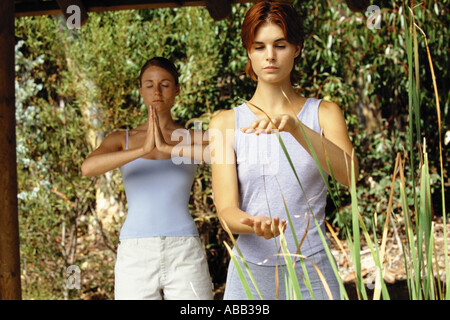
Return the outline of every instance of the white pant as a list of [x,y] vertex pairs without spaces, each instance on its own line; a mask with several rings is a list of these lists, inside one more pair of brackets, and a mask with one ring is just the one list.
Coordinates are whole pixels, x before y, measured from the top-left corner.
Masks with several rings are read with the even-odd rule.
[[117,259],[115,267],[115,300],[142,300],[147,299],[158,300],[162,299],[173,300],[195,300],[200,299],[209,300],[213,298],[212,291],[212,284],[206,259],[200,239],[196,237],[153,237],[149,238],[125,239],[120,240],[117,255]]

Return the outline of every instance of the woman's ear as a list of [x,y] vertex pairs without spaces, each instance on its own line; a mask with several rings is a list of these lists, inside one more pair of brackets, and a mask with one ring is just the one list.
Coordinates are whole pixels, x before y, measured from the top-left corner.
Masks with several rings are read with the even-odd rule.
[[302,47],[301,45],[297,45],[296,48],[295,54],[295,58],[297,58],[300,54],[301,53]]
[[180,88],[180,84],[177,84],[176,89],[175,95],[178,96],[180,94],[181,90]]

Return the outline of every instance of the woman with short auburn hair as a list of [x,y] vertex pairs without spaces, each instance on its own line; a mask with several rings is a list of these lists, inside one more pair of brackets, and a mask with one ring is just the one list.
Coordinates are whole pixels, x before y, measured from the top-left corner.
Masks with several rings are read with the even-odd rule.
[[[212,140],[213,149],[222,148],[224,158],[212,160],[212,181],[215,203],[221,223],[234,234],[238,235],[237,244],[247,263],[263,299],[286,299],[286,273],[285,258],[281,256],[279,235],[283,232],[290,254],[296,254],[296,271],[301,292],[301,299],[340,299],[340,292],[337,280],[327,256],[314,220],[316,219],[321,232],[325,235],[324,225],[327,188],[318,167],[329,173],[328,158],[335,178],[341,183],[349,186],[350,164],[354,160],[356,177],[358,170],[357,159],[353,157],[353,147],[348,135],[345,120],[339,107],[335,103],[300,96],[293,87],[298,76],[294,65],[300,58],[304,36],[300,17],[290,3],[262,1],[249,8],[242,25],[242,42],[248,53],[247,73],[257,84],[255,92],[249,101],[215,116],[210,123],[210,130],[219,130],[227,139]],[[234,264],[229,264],[224,299],[247,299]],[[277,130],[284,143],[296,172],[292,170],[290,162],[281,148],[276,132]],[[244,270],[254,297],[258,297],[258,292]],[[311,143],[319,164],[313,159],[307,140]],[[326,286],[320,279],[316,266],[326,279]],[[311,291],[303,282],[308,278],[311,283]],[[229,129],[234,130],[235,135],[225,135]],[[226,154],[233,154],[232,161],[226,159]],[[300,260],[305,262],[306,274]],[[288,225],[288,212],[291,220]]]

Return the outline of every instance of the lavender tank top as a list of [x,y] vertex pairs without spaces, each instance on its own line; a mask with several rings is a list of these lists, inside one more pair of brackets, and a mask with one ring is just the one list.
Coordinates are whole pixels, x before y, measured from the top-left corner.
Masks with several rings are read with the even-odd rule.
[[[197,228],[188,208],[190,194],[197,168],[191,159],[177,157],[159,160],[140,158],[127,163],[120,167],[128,206],[127,216],[120,233],[120,239],[168,236],[174,237],[189,236],[198,236]],[[128,151],[128,130],[126,136],[126,148]]]
[[[327,191],[326,186],[314,160],[311,156],[289,132],[279,132],[292,161],[303,189],[301,188],[275,133],[258,135],[241,133],[240,128],[248,126],[254,121],[258,119],[245,103],[234,108],[235,116],[235,143],[234,148],[236,153],[240,209],[251,215],[277,216],[288,221],[286,207],[290,215],[298,242],[303,241],[299,252],[305,256],[309,256],[323,249],[323,245],[311,214],[314,214],[324,234],[325,230],[324,222]],[[284,258],[276,255],[281,252],[279,238],[267,240],[253,234],[242,234],[238,236],[237,244],[245,259],[251,263],[269,265],[284,264]],[[301,122],[320,134],[318,111],[321,100],[309,98],[297,116]],[[291,254],[295,254],[297,249],[292,230],[288,224],[285,234],[288,249]]]

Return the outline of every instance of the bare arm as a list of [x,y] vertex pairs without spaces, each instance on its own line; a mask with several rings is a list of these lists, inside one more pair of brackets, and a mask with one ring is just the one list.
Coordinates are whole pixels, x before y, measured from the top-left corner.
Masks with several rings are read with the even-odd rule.
[[267,239],[271,238],[278,235],[280,223],[283,229],[286,225],[285,221],[280,222],[278,217],[273,219],[263,216],[253,216],[243,211],[239,207],[238,182],[236,167],[235,154],[233,146],[234,142],[234,135],[227,135],[226,129],[234,130],[234,120],[233,111],[225,111],[213,118],[210,124],[211,145],[212,161],[211,165],[212,173],[212,184],[214,195],[214,201],[221,223],[226,225],[233,234],[249,234],[254,233]]
[[152,151],[155,146],[153,132],[153,128],[152,121],[153,113],[149,111],[149,124],[145,141],[143,147],[127,150],[123,149],[124,132],[115,132],[106,137],[99,147],[88,156],[83,163],[81,169],[84,176],[90,177],[106,173],[140,157],[144,156]]
[[[317,152],[322,168],[326,160],[325,156],[330,157],[331,166],[336,179],[336,180],[345,185],[350,186],[351,178],[351,165],[353,159],[354,167],[354,173],[355,179],[358,179],[359,171],[359,164],[352,144],[349,137],[344,116],[340,108],[335,103],[322,101],[319,108],[319,119],[320,125],[323,130],[324,139],[319,139],[325,144],[326,156],[324,153],[324,147],[316,145],[314,149],[320,148],[321,152]],[[328,165],[326,170],[328,173]]]

